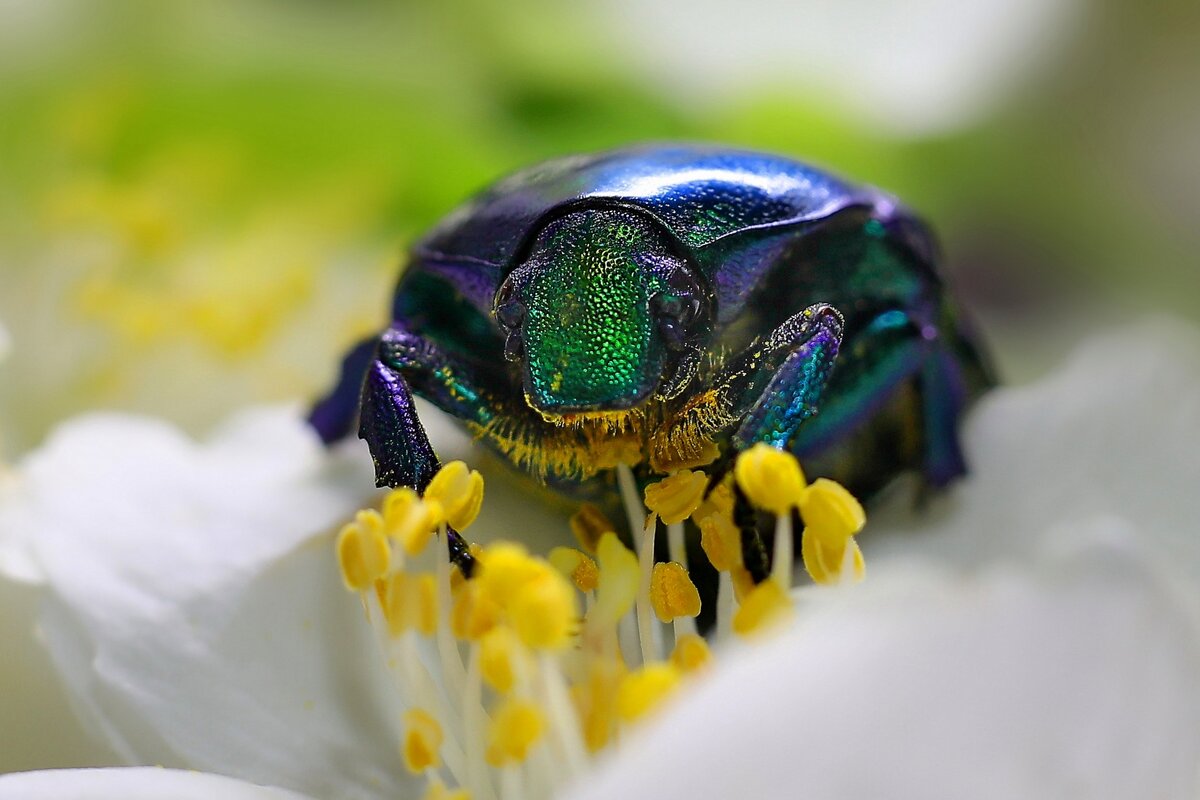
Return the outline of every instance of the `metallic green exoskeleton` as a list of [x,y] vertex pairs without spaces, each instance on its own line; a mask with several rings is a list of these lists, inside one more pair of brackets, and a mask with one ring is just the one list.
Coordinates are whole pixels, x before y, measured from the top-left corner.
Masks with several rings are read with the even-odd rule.
[[584,481],[624,461],[649,474],[729,457],[760,441],[796,452],[810,474],[833,476],[859,494],[870,494],[903,470],[917,469],[932,486],[942,486],[966,471],[956,432],[965,405],[991,382],[986,368],[936,268],[935,249],[925,226],[889,196],[782,157],[706,146],[653,145],[552,161],[503,179],[450,215],[416,246],[396,291],[391,327],[350,352],[338,387],[312,411],[311,422],[328,442],[348,433],[356,419],[374,457],[379,485],[424,487],[439,465],[412,404],[415,393],[452,415],[519,468],[558,486]]

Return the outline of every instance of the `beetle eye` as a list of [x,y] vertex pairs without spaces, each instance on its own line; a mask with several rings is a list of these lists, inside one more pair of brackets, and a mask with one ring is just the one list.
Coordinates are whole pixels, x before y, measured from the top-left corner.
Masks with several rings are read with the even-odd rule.
[[677,320],[669,316],[661,316],[658,321],[658,327],[669,350],[682,350],[685,344],[686,332],[684,326]]
[[658,314],[678,318],[683,308],[684,302],[678,297],[671,294],[659,293],[652,297],[651,304],[654,311]]
[[504,349],[504,358],[508,361],[512,362],[519,361],[523,355],[524,351],[523,341],[521,337],[518,333],[512,332],[506,338]]
[[691,321],[695,319],[698,314],[700,307],[700,302],[698,298],[694,297],[689,297],[686,301],[681,318],[685,324],[690,324]]
[[495,313],[496,317],[502,326],[507,329],[511,330],[519,326],[523,320],[526,312],[525,306],[519,302],[513,300],[509,300],[497,306]]

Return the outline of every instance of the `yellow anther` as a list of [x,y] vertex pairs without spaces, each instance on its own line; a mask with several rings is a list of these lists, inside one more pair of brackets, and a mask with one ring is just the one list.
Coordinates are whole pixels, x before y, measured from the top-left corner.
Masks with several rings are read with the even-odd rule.
[[687,634],[682,636],[677,640],[671,656],[671,663],[683,673],[694,672],[707,666],[711,661],[711,651],[703,638],[695,634]]
[[627,675],[620,683],[617,694],[617,712],[626,723],[641,718],[656,707],[671,694],[678,684],[681,676],[680,671],[672,664],[659,662],[649,664]]
[[595,439],[591,444],[590,450],[591,462],[590,466],[597,470],[611,469],[621,464],[633,466],[643,461],[642,445],[638,438],[631,436],[622,436],[604,435]]
[[734,469],[735,479],[752,504],[778,515],[787,513],[800,502],[801,493],[805,487],[805,479],[798,462],[791,454],[762,443],[758,443],[738,456]]
[[442,467],[430,482],[424,493],[425,500],[440,503],[446,522],[460,532],[464,530],[477,518],[482,502],[484,488],[482,475],[478,471],[470,470],[463,461],[452,461]]
[[704,492],[707,487],[708,479],[707,474],[684,469],[647,486],[644,495],[647,508],[658,515],[665,524],[674,524],[683,521],[693,514],[703,499]]
[[567,646],[578,626],[578,615],[575,593],[566,579],[547,565],[547,570],[535,579],[525,584],[516,592],[507,608],[509,619],[517,635],[526,646],[536,649],[559,649]]
[[515,680],[515,660],[521,657],[521,645],[512,630],[499,625],[480,638],[480,666],[483,679],[498,692],[505,694],[512,690]]
[[743,635],[756,634],[785,622],[795,612],[786,590],[776,580],[768,579],[760,583],[746,595],[742,603],[734,615],[732,625],[734,632]]
[[436,632],[437,619],[436,581],[433,575],[396,572],[387,577],[381,597],[384,615],[390,632],[394,635],[399,635],[409,630],[415,630],[428,636]]
[[437,506],[423,501],[411,488],[401,487],[390,492],[384,500],[382,517],[387,534],[400,542],[406,552],[411,555],[419,554],[427,545],[439,523]]
[[844,546],[847,539],[861,531],[866,521],[865,513],[859,501],[842,485],[831,480],[819,477],[801,494],[800,511],[807,533],[819,538],[826,547],[837,548]]
[[530,701],[522,699],[508,699],[495,711],[490,725],[487,748],[485,757],[489,764],[499,767],[524,761],[532,747],[539,741],[545,729],[545,717],[540,708]]
[[633,607],[639,586],[640,574],[637,556],[622,544],[615,533],[610,532],[601,537],[597,549],[597,558],[599,570],[599,580],[595,602],[590,611],[588,618],[606,624],[614,624]]
[[461,788],[452,790],[447,788],[443,782],[439,779],[434,778],[430,783],[425,793],[422,797],[422,800],[470,800],[470,792],[466,789]]
[[415,774],[419,774],[430,768],[437,768],[440,764],[439,751],[443,741],[443,733],[440,723],[428,712],[419,708],[414,708],[405,712],[403,719],[405,729],[402,748],[403,759],[408,770]]
[[699,523],[710,516],[715,514],[731,519],[734,505],[734,495],[729,483],[723,481],[713,488],[692,514],[693,519]]
[[573,582],[580,591],[585,593],[595,590],[599,579],[599,573],[595,561],[582,552],[573,548],[563,547],[555,547],[550,551],[548,559],[553,567]]
[[452,633],[456,638],[466,641],[473,641],[479,639],[497,624],[501,611],[494,599],[477,580],[464,580],[455,592],[451,611],[450,622]]
[[479,554],[476,579],[496,603],[503,607],[507,606],[520,589],[547,571],[547,565],[528,555],[526,549],[520,545],[507,542],[498,542],[489,546]]
[[587,503],[571,516],[569,523],[573,534],[584,551],[590,554],[595,554],[599,540],[603,534],[617,530],[614,526],[597,506]]
[[715,513],[703,518],[700,524],[701,534],[701,545],[712,566],[719,571],[727,571],[732,572],[742,566],[742,549],[740,532],[730,517],[724,514]]
[[688,437],[682,440],[671,441],[670,437],[659,438],[655,441],[651,458],[651,467],[658,472],[671,472],[682,469],[692,469],[710,464],[720,456],[720,450],[716,444],[709,440],[701,440],[696,437]]
[[376,512],[365,511],[358,514],[355,521],[344,526],[338,536],[336,548],[342,578],[345,585],[350,591],[363,591],[386,573],[390,562],[390,548],[383,532],[382,520]]
[[806,528],[801,540],[801,554],[807,571],[816,583],[829,585],[839,583],[843,578],[843,574],[847,568],[852,570],[853,580],[860,581],[865,577],[865,563],[857,542],[852,538],[845,539],[841,545],[829,546],[821,537],[814,535]]
[[409,487],[400,487],[390,491],[385,497],[382,503],[382,515],[388,535],[397,536],[396,527],[397,522],[402,522],[408,511],[414,505],[421,502],[419,496],[416,491]]
[[650,599],[656,615],[662,622],[670,622],[679,617],[694,617],[699,614],[701,607],[699,594],[686,569],[677,562],[661,562],[654,565],[651,577],[650,590]]

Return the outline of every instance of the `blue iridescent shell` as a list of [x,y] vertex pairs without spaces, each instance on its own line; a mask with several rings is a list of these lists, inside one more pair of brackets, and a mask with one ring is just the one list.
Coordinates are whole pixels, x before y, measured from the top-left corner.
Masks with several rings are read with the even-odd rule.
[[895,213],[893,200],[873,188],[853,185],[814,167],[776,155],[701,145],[672,144],[643,146],[549,161],[504,179],[456,210],[414,247],[414,257],[432,272],[444,274],[481,310],[487,310],[505,270],[520,259],[535,233],[551,218],[580,207],[619,206],[638,209],[655,218],[677,239],[681,249],[711,283],[721,324],[735,318],[761,275],[777,262],[780,250],[794,242],[798,226],[813,226],[850,207],[891,208],[887,216],[900,222],[907,216]]

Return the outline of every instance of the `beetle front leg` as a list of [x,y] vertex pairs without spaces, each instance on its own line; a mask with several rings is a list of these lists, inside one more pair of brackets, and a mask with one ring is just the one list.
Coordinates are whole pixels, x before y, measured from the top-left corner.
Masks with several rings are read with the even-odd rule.
[[378,485],[408,485],[423,489],[440,466],[411,402],[413,393],[464,422],[480,438],[522,469],[544,477],[548,474],[577,477],[587,472],[590,444],[577,429],[551,426],[507,387],[507,376],[496,372],[497,366],[474,362],[408,330],[402,323],[396,323],[381,336],[377,358],[370,369],[363,394],[361,437],[367,440],[376,464]]
[[843,321],[839,311],[826,304],[816,304],[789,318],[764,339],[756,342],[726,364],[711,381],[713,387],[688,399],[653,443],[653,467],[666,469],[694,458],[713,439],[731,433],[731,447],[716,472],[723,472],[735,454],[760,441],[785,449],[802,423],[817,412],[817,404],[834,364],[841,342]]
[[860,331],[839,358],[839,366],[826,391],[826,411],[803,427],[790,449],[818,474],[825,474],[847,484],[857,493],[869,495],[883,486],[894,471],[874,469],[873,464],[899,465],[918,468],[929,486],[942,486],[967,471],[958,436],[959,424],[970,395],[970,380],[953,341],[940,332],[954,329],[951,322],[934,323],[939,311],[916,304],[912,308],[880,311]]
[[356,344],[343,359],[338,380],[333,389],[313,406],[307,418],[309,423],[326,444],[332,444],[349,434],[359,413],[363,385],[366,374],[375,357],[379,341],[379,336],[372,336]]

